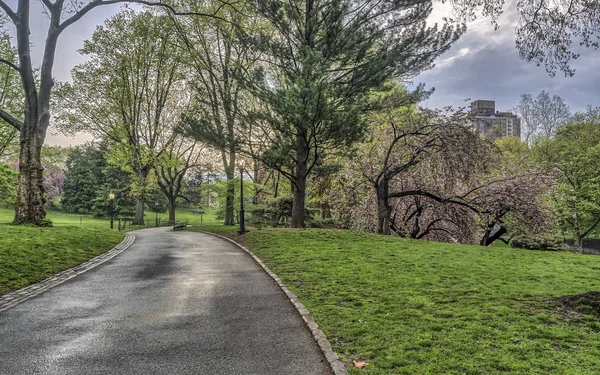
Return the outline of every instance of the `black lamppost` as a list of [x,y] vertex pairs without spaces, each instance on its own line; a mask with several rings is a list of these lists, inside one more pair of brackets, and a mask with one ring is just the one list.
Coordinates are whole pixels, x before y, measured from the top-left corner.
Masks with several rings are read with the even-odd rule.
[[113,229],[113,222],[114,206],[114,202],[115,194],[111,192],[108,197],[110,202],[110,229]]
[[158,227],[158,209],[159,203],[157,200],[155,203],[155,226]]
[[243,185],[243,178],[244,164],[244,160],[240,160],[238,165],[240,169],[240,212],[239,210],[240,215],[239,224],[240,222],[240,227],[238,230],[238,234],[242,234],[246,233],[245,226],[244,205],[243,190],[244,192]]

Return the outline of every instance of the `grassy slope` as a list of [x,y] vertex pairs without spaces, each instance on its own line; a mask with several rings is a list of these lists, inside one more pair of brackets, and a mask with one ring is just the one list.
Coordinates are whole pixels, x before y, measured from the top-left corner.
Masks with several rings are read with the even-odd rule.
[[109,230],[108,221],[94,219],[88,216],[72,215],[53,212],[48,212],[48,218],[53,221],[54,227],[50,228],[41,228],[25,226],[13,226],[8,224],[13,220],[14,211],[7,209],[0,209],[0,295],[42,280],[54,274],[77,265],[93,257],[109,250],[123,239],[124,233]]
[[351,367],[350,374],[597,374],[600,368],[600,324],[595,317],[580,315],[568,318],[555,309],[551,297],[600,289],[600,256],[518,250],[509,248],[488,248],[407,240],[353,232],[328,230],[272,231],[262,230],[245,235],[245,242],[306,304],[344,361],[365,360],[370,364],[361,370]]

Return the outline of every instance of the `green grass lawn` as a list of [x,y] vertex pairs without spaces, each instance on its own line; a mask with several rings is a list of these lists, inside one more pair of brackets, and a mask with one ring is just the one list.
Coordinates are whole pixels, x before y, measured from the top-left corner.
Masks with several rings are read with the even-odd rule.
[[[409,240],[347,231],[325,230],[260,230],[245,235],[244,241],[301,299],[311,312],[352,374],[598,374],[600,370],[600,322],[596,316],[565,312],[555,306],[553,297],[600,289],[600,256],[521,250],[507,247],[489,248]],[[369,362],[363,369],[353,367],[352,360]]]
[[[209,207],[207,208],[203,208],[204,214],[202,215],[192,213],[189,209],[184,208],[180,208],[176,209],[176,221],[183,221],[188,220],[188,224],[193,225],[202,225],[217,226],[223,223],[223,220],[216,220],[216,214],[217,208],[213,207]],[[168,213],[159,213],[158,216],[161,221],[168,220]],[[148,211],[146,217],[151,219],[153,224],[155,219],[155,214]]]
[[9,224],[14,216],[14,211],[10,209],[0,208],[0,295],[42,280],[64,270],[75,266],[93,257],[109,250],[123,239],[125,233],[109,229],[109,221],[94,219],[86,215],[74,215],[49,211],[47,216],[53,223],[54,227],[42,228],[27,226],[14,226]]

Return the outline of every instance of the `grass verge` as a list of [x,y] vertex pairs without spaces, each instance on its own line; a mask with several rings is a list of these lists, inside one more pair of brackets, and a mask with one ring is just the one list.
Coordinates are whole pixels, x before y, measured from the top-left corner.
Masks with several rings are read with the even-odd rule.
[[107,220],[96,220],[86,216],[50,212],[47,217],[53,221],[54,227],[44,228],[28,226],[14,226],[9,224],[14,214],[12,210],[0,209],[0,295],[40,281],[66,269],[73,267],[109,250],[119,243],[124,237],[124,233],[109,229]]
[[[553,302],[554,297],[600,289],[600,256],[459,245],[410,240],[347,231],[325,230],[280,231],[262,230],[244,235],[244,243],[259,257],[298,295],[311,312],[352,374],[597,374],[600,367],[600,323],[595,316],[562,312]],[[360,370],[352,365],[353,360],[369,362]]]

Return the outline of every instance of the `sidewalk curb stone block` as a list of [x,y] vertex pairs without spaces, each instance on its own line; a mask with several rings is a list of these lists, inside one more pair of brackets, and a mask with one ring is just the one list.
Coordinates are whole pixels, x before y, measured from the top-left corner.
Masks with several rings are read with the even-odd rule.
[[231,239],[214,233],[199,231],[199,232],[217,237],[230,242],[250,255],[278,285],[288,298],[304,321],[306,325],[312,334],[315,341],[317,343],[329,365],[334,375],[347,375],[348,373],[345,366],[340,360],[338,356],[334,351],[326,336],[315,321],[307,308],[302,304],[298,298],[255,254],[245,247]]

